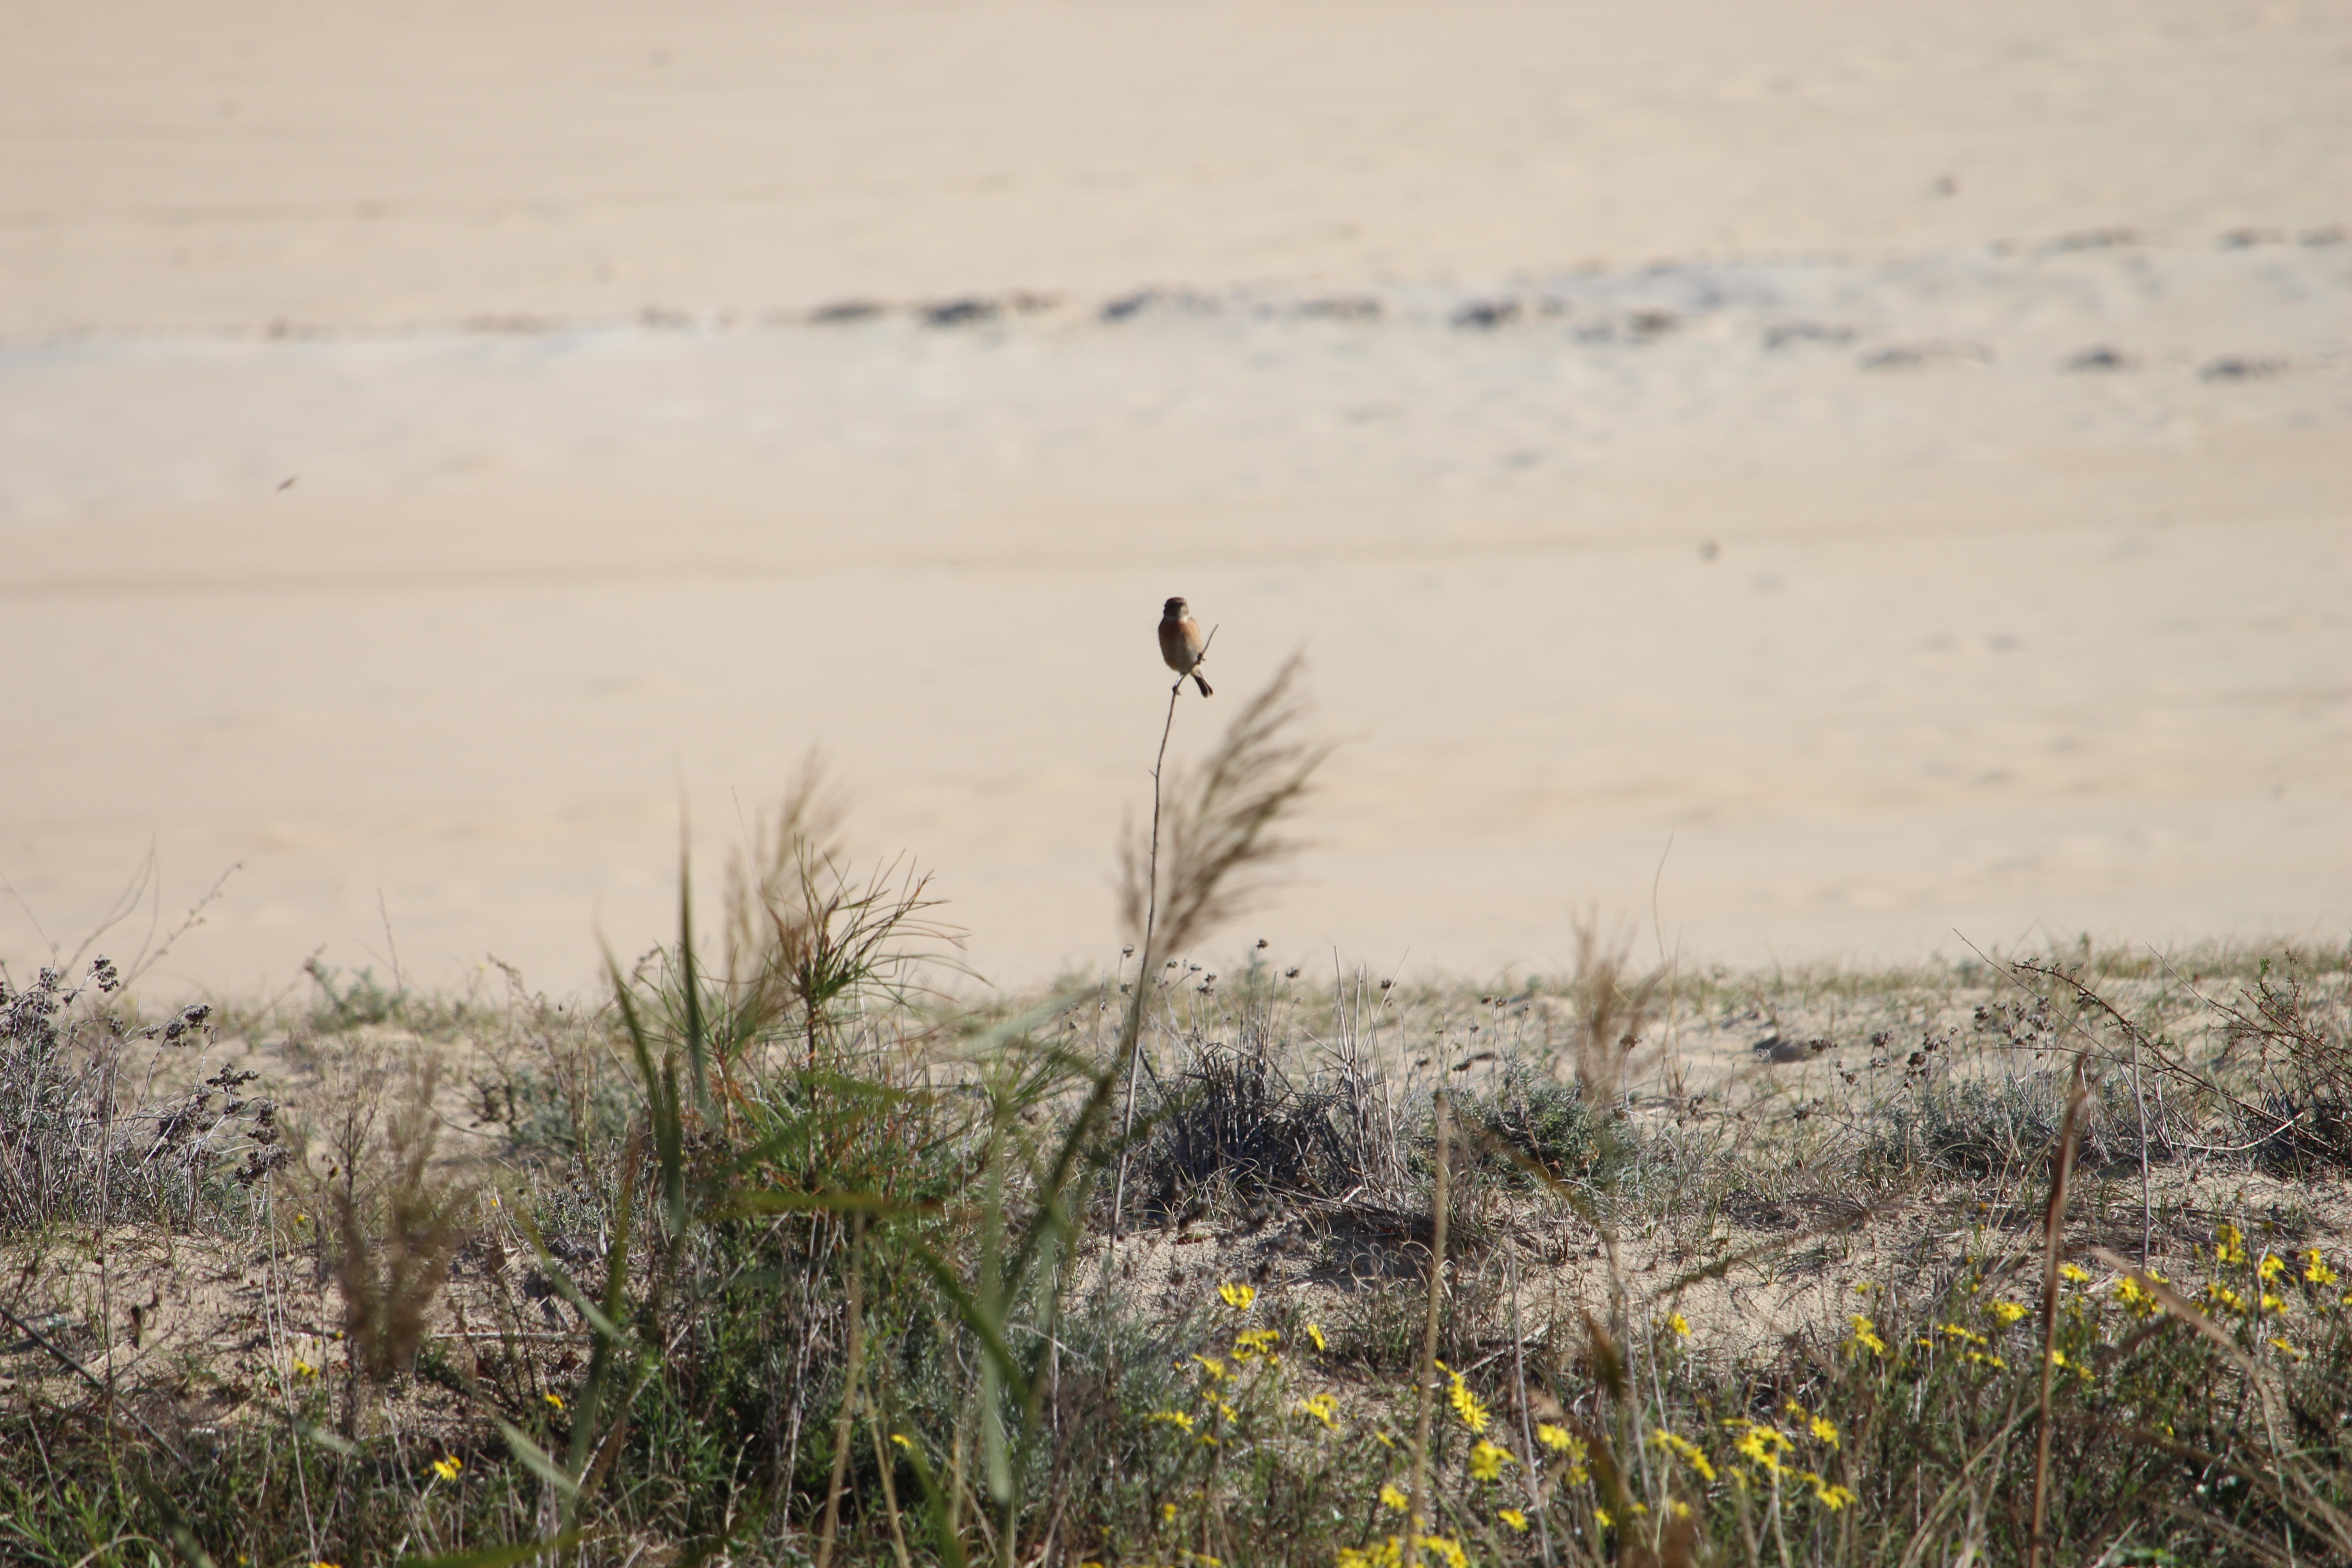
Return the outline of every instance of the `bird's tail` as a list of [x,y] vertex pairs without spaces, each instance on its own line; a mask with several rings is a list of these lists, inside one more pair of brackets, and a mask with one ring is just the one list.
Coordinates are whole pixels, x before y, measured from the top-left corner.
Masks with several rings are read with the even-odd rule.
[[1213,690],[1204,678],[1196,671],[1192,676],[1203,699],[1213,695]]

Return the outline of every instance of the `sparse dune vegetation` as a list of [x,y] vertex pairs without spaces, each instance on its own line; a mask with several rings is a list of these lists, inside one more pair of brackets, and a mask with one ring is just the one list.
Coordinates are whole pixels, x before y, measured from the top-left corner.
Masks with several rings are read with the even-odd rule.
[[2287,949],[2025,954],[1901,973],[1643,972],[1588,930],[1572,970],[1489,987],[1415,984],[1235,940],[1235,902],[1282,851],[1318,764],[1292,667],[1251,699],[1126,855],[1129,940],[1112,967],[1013,1002],[952,1000],[953,935],[919,873],[847,858],[841,806],[811,773],[739,863],[716,955],[686,925],[583,1009],[528,991],[437,999],[317,971],[308,1004],[142,1016],[110,964],[32,977],[0,998],[0,1169],[6,1173],[0,1529],[10,1553],[42,1562],[512,1562],[1825,1563],[2325,1562],[2352,1554],[2352,1052],[2346,953]]

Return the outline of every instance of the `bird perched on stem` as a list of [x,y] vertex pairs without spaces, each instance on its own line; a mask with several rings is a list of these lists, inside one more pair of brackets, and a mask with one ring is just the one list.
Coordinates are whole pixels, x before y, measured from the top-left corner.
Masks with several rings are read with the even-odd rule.
[[1201,626],[1192,616],[1186,600],[1180,595],[1167,599],[1158,630],[1160,651],[1167,665],[1181,678],[1190,674],[1203,699],[1213,695],[1213,689],[1198,670],[1207,646]]

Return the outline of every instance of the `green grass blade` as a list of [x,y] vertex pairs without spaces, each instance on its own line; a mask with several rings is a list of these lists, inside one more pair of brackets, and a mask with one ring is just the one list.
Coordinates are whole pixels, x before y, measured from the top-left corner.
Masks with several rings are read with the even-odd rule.
[[511,1450],[525,1465],[568,1500],[576,1500],[580,1490],[578,1481],[533,1440],[503,1418],[494,1417],[494,1422]]
[[398,1568],[507,1568],[550,1553],[568,1551],[582,1540],[582,1531],[572,1531],[550,1540],[506,1544],[431,1557],[407,1557],[399,1560]]

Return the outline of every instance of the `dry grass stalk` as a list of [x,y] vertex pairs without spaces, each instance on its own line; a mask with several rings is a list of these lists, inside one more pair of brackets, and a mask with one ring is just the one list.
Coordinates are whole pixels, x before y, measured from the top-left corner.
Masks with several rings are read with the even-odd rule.
[[1432,1234],[1429,1284],[1423,1343],[1418,1370],[1419,1388],[1406,1562],[1419,1563],[1428,1482],[1428,1459],[1434,1400],[1436,1348],[1440,1331],[1450,1202],[1449,1098],[1443,1077],[1446,1064],[1440,1059],[1438,1086],[1434,1098],[1434,1169],[1432,1205]]
[[[340,1183],[325,1194],[335,1219],[341,1255],[334,1271],[345,1305],[345,1331],[352,1348],[352,1366],[379,1384],[411,1367],[424,1341],[429,1307],[447,1280],[450,1260],[466,1240],[470,1194],[431,1170],[439,1121],[432,1101],[439,1076],[439,1062],[430,1059],[412,1073],[384,1125],[381,1150],[389,1168],[378,1183],[362,1184],[354,1166],[368,1159],[373,1110],[348,1109],[338,1148]],[[362,1081],[383,1086],[385,1075],[380,1066]]]
[[841,1016],[870,992],[903,1005],[916,994],[915,973],[926,964],[950,961],[940,947],[961,947],[963,932],[927,916],[942,901],[929,896],[929,877],[901,859],[880,865],[861,882],[847,870],[841,833],[846,810],[813,759],[790,789],[772,826],[762,826],[751,847],[730,863],[727,899],[727,992],[735,1021],[719,1033],[719,1072],[729,1079],[739,1052],[769,1028],[788,1023],[803,1041],[805,1065],[815,1066],[823,1038]]
[[1662,969],[1633,980],[1628,976],[1629,949],[1625,942],[1607,948],[1591,921],[1581,919],[1573,923],[1576,954],[1572,991],[1579,1016],[1574,1055],[1576,1078],[1589,1105],[1612,1106],[1622,1094],[1633,1054],[1649,1022],[1665,976]]
[[865,1231],[865,1215],[855,1215],[846,1262],[848,1332],[847,1363],[844,1379],[844,1394],[836,1419],[834,1457],[814,1568],[829,1568],[835,1544],[840,1501],[845,1490],[855,1414],[862,1394],[864,1343],[861,1252]]
[[[1204,764],[1164,791],[1155,768],[1153,819],[1149,834],[1128,836],[1121,847],[1122,921],[1139,953],[1138,969],[1113,1060],[1081,1114],[1048,1186],[1058,1193],[1083,1139],[1091,1137],[1121,1079],[1132,1079],[1144,1014],[1160,954],[1181,950],[1245,905],[1269,874],[1297,847],[1278,831],[1282,820],[1297,808],[1329,747],[1303,738],[1307,704],[1299,690],[1304,659],[1294,654],[1265,689],[1244,705]],[[1128,1157],[1122,1150],[1113,1215],[1123,1202]]]
[[2047,1493],[2053,1433],[2051,1404],[2055,1366],[2055,1342],[2061,1280],[2059,1270],[2069,1184],[2077,1147],[2081,1120],[2089,1100],[2081,1055],[2076,1055],[2072,1089],[2066,1104],[2045,1219],[2039,1412],[2033,1500],[2028,1557],[2029,1568],[2036,1568],[2049,1555],[2045,1531]]
[[1328,747],[1302,738],[1307,708],[1299,689],[1304,661],[1293,655],[1265,689],[1244,706],[1204,765],[1175,779],[1161,828],[1159,855],[1149,836],[1131,836],[1122,851],[1122,920],[1141,951],[1147,974],[1154,956],[1182,951],[1217,923],[1242,910],[1263,888],[1264,876],[1296,850],[1297,845],[1276,831],[1280,820],[1297,809]]

